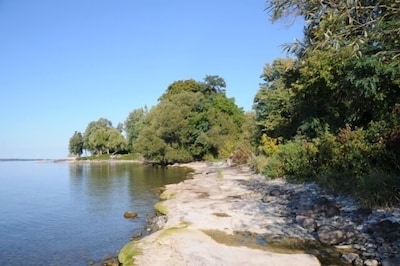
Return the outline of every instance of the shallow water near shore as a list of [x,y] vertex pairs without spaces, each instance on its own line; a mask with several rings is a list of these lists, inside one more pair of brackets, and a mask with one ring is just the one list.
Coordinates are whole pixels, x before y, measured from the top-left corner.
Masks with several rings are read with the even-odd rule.
[[[147,217],[154,214],[153,205],[158,201],[158,197],[152,190],[165,184],[181,182],[187,175],[190,169],[182,168],[170,168],[146,166],[132,163],[111,162],[95,163],[60,163],[24,161],[2,161],[0,167],[0,265],[87,265],[93,261],[98,262],[108,254],[113,255],[117,254],[118,250],[145,226]],[[123,218],[124,212],[130,210],[135,211],[139,215],[137,219],[132,220]]]

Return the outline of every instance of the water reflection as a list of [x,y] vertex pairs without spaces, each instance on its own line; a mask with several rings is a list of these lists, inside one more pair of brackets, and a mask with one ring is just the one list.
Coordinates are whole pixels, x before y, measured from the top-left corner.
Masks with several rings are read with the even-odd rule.
[[[0,235],[0,265],[87,265],[90,260],[100,261],[105,255],[116,252],[134,235],[145,225],[146,216],[154,213],[153,204],[158,201],[158,196],[151,192],[153,188],[181,181],[188,173],[188,169],[178,168],[168,168],[145,166],[138,164],[117,162],[95,163],[66,163],[2,162],[0,168]],[[136,211],[140,216],[133,220],[123,218],[123,213],[128,210]]]
[[167,184],[181,182],[190,170],[183,168],[172,168],[149,166],[135,163],[105,162],[103,163],[84,163],[70,164],[69,169],[72,198],[77,201],[82,201],[83,206],[85,206],[86,211],[99,213],[106,212],[114,208],[116,204],[122,203],[134,208],[141,208],[144,203],[151,204],[155,201],[154,195],[149,192],[153,189]]

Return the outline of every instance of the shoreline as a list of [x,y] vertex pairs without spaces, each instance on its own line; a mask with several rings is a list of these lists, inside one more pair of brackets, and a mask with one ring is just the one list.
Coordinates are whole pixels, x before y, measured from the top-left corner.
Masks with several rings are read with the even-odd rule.
[[164,218],[160,229],[140,239],[129,242],[121,249],[118,258],[122,265],[292,265],[295,260],[297,266],[306,265],[400,265],[400,209],[365,209],[349,197],[328,194],[315,183],[293,184],[283,179],[268,180],[246,168],[231,167],[223,163],[196,162],[170,166],[191,168],[195,171],[182,183],[167,185],[155,208]]
[[[155,209],[160,213],[166,216],[166,222],[160,230],[138,240],[134,240],[126,244],[121,250],[118,257],[122,265],[293,265],[293,259],[298,266],[305,265],[321,265],[315,256],[297,251],[284,254],[281,249],[274,252],[256,248],[249,243],[242,245],[236,245],[232,240],[230,244],[226,239],[238,232],[264,233],[260,226],[254,220],[256,213],[241,213],[237,210],[231,209],[232,201],[237,202],[239,197],[248,195],[248,190],[239,187],[235,189],[237,180],[246,180],[257,176],[248,169],[243,171],[236,168],[228,167],[223,163],[215,164],[200,162],[176,165],[176,167],[187,167],[195,170],[190,178],[180,183],[167,185],[165,190],[160,196],[161,201],[155,205]],[[253,225],[246,229],[246,225]]]

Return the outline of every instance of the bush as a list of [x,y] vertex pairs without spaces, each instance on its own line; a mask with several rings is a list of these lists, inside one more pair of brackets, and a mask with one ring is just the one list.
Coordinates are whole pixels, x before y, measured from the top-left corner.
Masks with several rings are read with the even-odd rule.
[[358,184],[357,189],[355,192],[355,196],[365,205],[370,207],[383,206],[390,207],[396,204],[400,204],[400,177],[398,174],[394,173],[383,172],[379,170],[375,170],[362,178]]
[[299,137],[294,140],[280,146],[279,151],[275,153],[271,156],[267,166],[266,167],[264,173],[269,177],[273,178],[285,176],[287,178],[299,181],[304,181],[311,180],[315,177],[316,173],[315,168],[315,160],[317,152],[318,151],[316,146],[313,142],[309,142],[302,138]]
[[249,157],[247,162],[252,169],[257,173],[263,173],[269,161],[269,158],[268,158],[263,155],[256,156],[255,154],[251,154]]

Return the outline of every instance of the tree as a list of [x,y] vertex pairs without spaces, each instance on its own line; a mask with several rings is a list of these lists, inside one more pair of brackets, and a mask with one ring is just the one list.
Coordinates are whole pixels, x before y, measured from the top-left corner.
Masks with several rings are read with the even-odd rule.
[[83,151],[83,137],[81,133],[76,131],[75,132],[69,141],[69,153],[72,155],[80,157],[82,155]]
[[207,75],[204,79],[202,91],[204,94],[221,93],[225,92],[226,84],[223,78],[222,78],[217,75]]
[[93,121],[89,123],[86,129],[83,137],[84,143],[84,148],[94,154],[100,154],[120,151],[126,149],[126,141],[118,128],[113,128],[112,122],[105,118],[101,118],[97,121]]
[[127,142],[119,130],[120,129],[110,129],[108,133],[108,138],[106,146],[108,151],[108,153],[117,153],[123,151],[125,151],[127,148]]
[[390,60],[394,60],[400,56],[400,42],[398,38],[400,34],[400,1],[384,0],[352,1],[342,0],[308,0],[304,1],[296,0],[268,0],[267,9],[271,15],[271,20],[274,22],[285,17],[302,16],[306,22],[304,41],[299,41],[291,45],[287,45],[286,48],[300,56],[317,49],[324,50],[332,48],[336,49],[340,49],[344,47],[351,47],[353,55],[360,56],[363,52],[361,48],[364,44],[370,45],[372,49],[369,52],[380,57],[383,61]]
[[263,72],[261,76],[264,81],[261,86],[254,99],[253,109],[255,110],[256,118],[257,130],[255,135],[257,144],[259,145],[261,140],[262,135],[266,134],[270,137],[277,138],[282,137],[286,139],[290,138],[296,133],[297,127],[293,125],[293,120],[296,115],[293,104],[293,99],[292,83],[295,79],[292,73],[296,71],[296,60],[289,58],[278,58],[271,63],[273,64],[266,64]]
[[140,133],[144,126],[146,116],[148,112],[146,107],[142,108],[141,108],[133,110],[128,116],[128,117],[125,122],[125,131],[127,136],[127,140],[128,150],[132,152],[133,150],[133,146],[135,143],[140,134]]
[[160,102],[174,95],[178,94],[182,92],[197,92],[202,91],[203,86],[202,85],[202,84],[192,79],[188,79],[190,80],[182,80],[176,81],[169,85],[165,93],[158,99]]
[[[223,79],[216,76],[208,78],[208,83],[196,82],[192,80],[173,82],[160,99],[158,104],[150,110],[145,119],[144,125],[134,145],[135,150],[141,152],[147,160],[160,160],[165,163],[190,161],[206,158],[227,158],[235,149],[237,144],[244,119],[243,111],[235,105],[233,98],[227,98],[221,89],[224,84]],[[201,90],[206,87],[210,88],[206,91]]]

